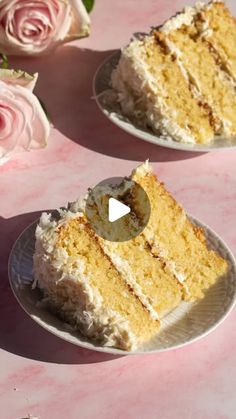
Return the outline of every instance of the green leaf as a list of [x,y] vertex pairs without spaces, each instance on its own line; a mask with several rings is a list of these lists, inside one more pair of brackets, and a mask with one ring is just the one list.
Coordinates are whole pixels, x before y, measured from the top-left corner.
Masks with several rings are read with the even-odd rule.
[[35,85],[37,81],[38,74],[37,73],[32,75],[25,72],[25,71],[21,70],[17,70],[6,68],[1,68],[1,64],[0,66],[0,80],[6,82],[6,83],[10,82],[11,84],[20,85],[25,87],[32,91],[34,90]]
[[85,7],[88,13],[90,13],[92,10],[94,6],[94,0],[82,0]]
[[1,53],[0,54],[0,68],[3,69],[8,69],[8,59],[6,55]]

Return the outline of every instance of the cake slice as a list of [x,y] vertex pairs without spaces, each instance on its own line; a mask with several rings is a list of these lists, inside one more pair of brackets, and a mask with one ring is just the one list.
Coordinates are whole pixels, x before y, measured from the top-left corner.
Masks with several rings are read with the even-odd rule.
[[202,105],[191,89],[189,81],[185,74],[180,67],[175,54],[171,53],[167,45],[163,43],[161,38],[152,35],[139,40],[134,40],[123,51],[117,68],[112,74],[112,86],[118,93],[118,99],[122,109],[123,113],[140,126],[146,128],[151,127],[154,132],[173,138],[178,141],[189,143],[206,143],[211,141],[214,137],[214,129],[212,125],[213,119],[209,109]]
[[[118,189],[121,197],[123,192],[123,201],[131,207],[138,224],[143,204],[138,184],[143,188],[150,200],[151,214],[148,222],[142,233],[129,241],[117,242],[104,239],[96,233],[87,217],[85,207],[88,197],[70,204],[66,210],[60,210],[58,217],[43,213],[36,231],[36,242],[34,258],[34,268],[35,284],[42,290],[45,302],[64,320],[70,323],[84,335],[102,345],[118,347],[127,350],[133,350],[153,338],[158,333],[162,317],[179,305],[182,300],[195,300],[202,297],[206,289],[227,272],[227,263],[215,252],[208,248],[203,231],[191,223],[184,210],[166,190],[163,184],[159,182],[148,162],[135,169],[129,178],[125,178],[120,186],[101,189],[101,200],[97,198],[93,203],[95,214],[105,215],[100,210],[100,203]],[[119,225],[120,229],[127,227],[125,223]]]
[[123,114],[127,115],[135,123],[145,128],[150,128],[155,132],[182,142],[205,144],[209,143],[219,134],[227,138],[233,137],[236,133],[236,94],[235,90],[236,46],[236,27],[235,20],[222,2],[214,1],[207,4],[198,3],[193,7],[188,7],[141,39],[132,41],[122,52],[117,68],[112,72],[112,87],[117,93],[117,98]]

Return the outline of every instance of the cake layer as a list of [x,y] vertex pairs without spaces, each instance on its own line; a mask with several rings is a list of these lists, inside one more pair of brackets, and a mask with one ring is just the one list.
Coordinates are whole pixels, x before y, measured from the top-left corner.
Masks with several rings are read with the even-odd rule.
[[150,169],[149,165],[147,164],[134,171],[132,178],[143,187],[149,197],[151,205],[151,214],[149,222],[143,233],[151,247],[153,254],[165,261],[167,265],[179,279],[183,283],[185,290],[185,300],[189,299],[193,300],[203,296],[203,291],[211,285],[222,275],[226,273],[227,267],[227,263],[215,252],[207,248],[205,237],[202,231],[191,223],[183,209],[166,190],[163,184],[160,183]]
[[225,68],[234,79],[236,82],[236,21],[224,3],[220,1],[214,1],[202,8],[197,20],[200,30],[202,30],[204,37],[214,49],[219,56]]
[[128,47],[123,50],[121,58],[117,68],[112,75],[112,82],[113,86],[119,93],[119,100],[124,113],[131,117],[135,118],[136,122],[141,124],[150,126],[154,131],[171,136],[180,141],[204,143],[211,141],[214,136],[214,132],[212,127],[208,109],[202,106],[199,100],[193,94],[188,81],[182,71],[174,54],[170,53],[169,49],[162,41],[161,37],[155,37],[151,36],[145,38],[141,41],[135,40]]

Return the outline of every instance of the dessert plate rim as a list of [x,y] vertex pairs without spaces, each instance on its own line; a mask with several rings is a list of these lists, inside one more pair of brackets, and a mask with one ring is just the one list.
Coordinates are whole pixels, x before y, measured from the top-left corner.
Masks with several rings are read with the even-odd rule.
[[215,136],[215,139],[210,144],[202,145],[198,144],[182,143],[163,136],[160,136],[149,130],[142,129],[134,124],[134,123],[122,115],[121,110],[116,111],[108,108],[104,102],[104,95],[108,90],[112,90],[110,84],[110,78],[111,72],[115,67],[122,51],[119,49],[101,62],[96,71],[93,78],[93,96],[98,106],[102,112],[108,119],[122,130],[133,136],[142,140],[153,144],[159,146],[176,150],[183,151],[204,153],[204,152],[228,150],[236,147],[236,136],[231,139],[226,139],[222,136]]
[[[212,325],[190,339],[165,347],[155,348],[155,345],[150,349],[140,348],[134,351],[127,351],[111,347],[107,347],[99,345],[80,335],[55,315],[49,312],[44,306],[40,304],[39,290],[32,290],[33,276],[32,268],[33,258],[33,253],[35,240],[34,233],[39,219],[28,225],[18,237],[13,246],[9,257],[8,266],[8,273],[10,285],[13,293],[18,302],[25,312],[38,324],[51,333],[71,343],[84,348],[115,355],[132,355],[162,352],[183,347],[200,339],[207,335],[223,322],[232,310],[236,302],[236,262],[233,255],[228,247],[225,243],[212,229],[195,218],[189,215],[189,218],[197,225],[204,229],[207,235],[215,244],[219,252],[226,257],[230,265],[230,270],[225,279],[225,283],[231,285],[226,285],[230,290],[227,295],[228,301],[224,310],[219,317]],[[196,308],[198,304],[206,298],[206,294],[198,303],[181,303],[185,308],[189,306],[191,310]],[[163,321],[174,314],[178,307],[165,317]],[[159,341],[161,330],[157,332],[156,339]],[[210,294],[214,284],[207,292]],[[230,274],[231,282],[227,280]],[[175,317],[174,319],[173,327],[175,327]],[[184,318],[177,321],[183,321]],[[191,321],[191,314],[189,318]]]

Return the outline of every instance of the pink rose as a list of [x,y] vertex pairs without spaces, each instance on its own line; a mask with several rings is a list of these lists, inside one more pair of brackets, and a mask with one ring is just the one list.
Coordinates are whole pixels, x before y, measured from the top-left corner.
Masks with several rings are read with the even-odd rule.
[[37,79],[37,75],[31,76],[23,72],[16,72],[12,70],[0,70],[0,164],[3,163],[16,153],[22,151],[41,148],[46,146],[50,130],[50,125],[37,97],[33,94],[32,89]]
[[88,36],[90,28],[90,20],[85,8],[81,0],[0,0],[0,52],[7,54],[18,55],[38,55],[49,51],[62,43],[82,37]]

